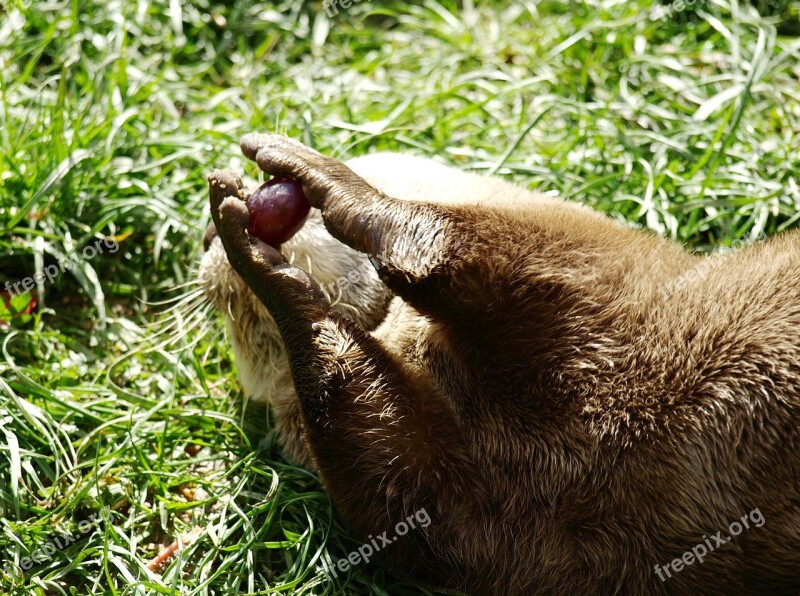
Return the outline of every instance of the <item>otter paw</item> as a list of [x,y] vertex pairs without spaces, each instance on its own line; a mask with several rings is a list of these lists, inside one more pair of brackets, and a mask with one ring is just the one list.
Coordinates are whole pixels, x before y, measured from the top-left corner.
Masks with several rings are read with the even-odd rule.
[[359,197],[377,193],[377,191],[340,161],[322,154],[284,135],[251,133],[244,136],[239,143],[245,156],[255,161],[263,171],[275,176],[287,176],[299,181],[311,206],[324,210],[331,201],[347,197]]

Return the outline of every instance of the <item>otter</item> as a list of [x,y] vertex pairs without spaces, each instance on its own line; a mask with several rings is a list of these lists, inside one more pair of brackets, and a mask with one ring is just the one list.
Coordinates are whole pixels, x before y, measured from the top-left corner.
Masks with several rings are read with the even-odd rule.
[[250,397],[271,402],[287,456],[316,470],[340,515],[366,543],[423,509],[431,521],[389,541],[377,554],[397,572],[428,584],[479,594],[775,594],[800,592],[800,282],[800,234],[791,232],[719,257],[698,257],[667,240],[624,225],[579,204],[535,193],[494,177],[468,173],[423,158],[377,153],[343,163],[278,134],[247,134],[241,141],[242,152],[268,174],[299,179],[315,212],[304,228],[279,251],[248,235],[244,184],[234,172],[215,171],[208,176],[212,220],[199,277],[207,294],[228,319],[242,385]]

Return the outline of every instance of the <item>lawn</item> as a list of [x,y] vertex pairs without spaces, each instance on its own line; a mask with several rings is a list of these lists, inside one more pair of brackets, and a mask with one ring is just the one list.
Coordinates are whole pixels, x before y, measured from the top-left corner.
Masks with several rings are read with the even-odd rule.
[[[265,410],[244,407],[222,318],[201,297],[195,278],[208,211],[205,174],[222,166],[258,177],[257,169],[240,155],[237,140],[244,132],[278,130],[340,158],[388,149],[425,155],[590,205],[615,217],[705,252],[756,241],[795,226],[800,218],[800,51],[797,3],[743,3],[709,0],[663,4],[640,1],[395,2],[362,0],[328,18],[321,2],[26,0],[0,0],[0,290],[10,288],[0,301],[0,594],[42,594],[418,594],[424,591],[373,565],[358,566],[330,581],[319,565],[343,557],[359,543],[338,520],[316,476],[283,460]],[[178,539],[187,545],[153,572],[153,560]]]

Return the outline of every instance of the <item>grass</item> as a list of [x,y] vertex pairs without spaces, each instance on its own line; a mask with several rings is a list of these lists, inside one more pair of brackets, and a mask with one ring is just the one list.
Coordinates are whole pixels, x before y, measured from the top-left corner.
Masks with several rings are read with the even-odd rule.
[[[88,0],[8,1],[0,22],[0,283],[17,282],[99,240],[112,238],[120,248],[86,259],[38,288],[36,310],[15,316],[0,310],[0,439],[0,594],[194,594],[198,593],[419,594],[423,589],[395,578],[374,565],[361,565],[331,582],[321,576],[320,561],[342,558],[358,544],[338,520],[316,476],[283,461],[264,411],[243,410],[232,355],[218,315],[207,311],[191,286],[207,214],[205,174],[216,166],[258,174],[238,153],[237,138],[249,130],[279,130],[342,158],[377,150],[398,150],[429,156],[573,199],[702,251],[756,240],[795,226],[799,218],[800,43],[794,36],[798,3],[758,3],[762,17],[750,5],[708,0],[665,16],[663,6],[642,1],[409,3],[363,0],[329,20],[318,2],[136,2]],[[195,540],[158,574],[145,566],[181,534]],[[81,537],[24,571],[25,558],[63,534]],[[99,512],[103,518],[82,535],[77,523]],[[33,296],[25,292],[10,308],[23,311]]]

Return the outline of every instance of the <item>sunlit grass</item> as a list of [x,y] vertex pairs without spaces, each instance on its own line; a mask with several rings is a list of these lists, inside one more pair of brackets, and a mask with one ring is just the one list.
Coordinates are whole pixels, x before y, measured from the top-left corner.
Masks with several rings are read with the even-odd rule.
[[[100,239],[115,237],[121,250],[98,255],[38,287],[39,306],[32,318],[16,317],[0,333],[0,591],[23,593],[420,593],[375,566],[357,566],[330,584],[318,568],[321,558],[338,559],[357,544],[337,520],[317,477],[282,460],[265,412],[251,407],[243,413],[229,345],[217,316],[208,312],[191,285],[207,215],[205,174],[217,166],[258,174],[238,153],[237,138],[250,130],[279,130],[341,158],[378,150],[399,150],[429,156],[592,205],[616,217],[702,250],[761,238],[795,225],[800,213],[797,181],[800,153],[800,42],[776,33],[793,29],[791,4],[765,20],[748,5],[697,1],[694,9],[665,18],[662,5],[639,2],[406,3],[364,0],[328,20],[319,2],[72,2],[8,2],[0,26],[0,289]],[[104,520],[78,542],[23,571],[24,558],[98,511]],[[190,538],[190,545],[157,573],[147,564],[179,536]]]

